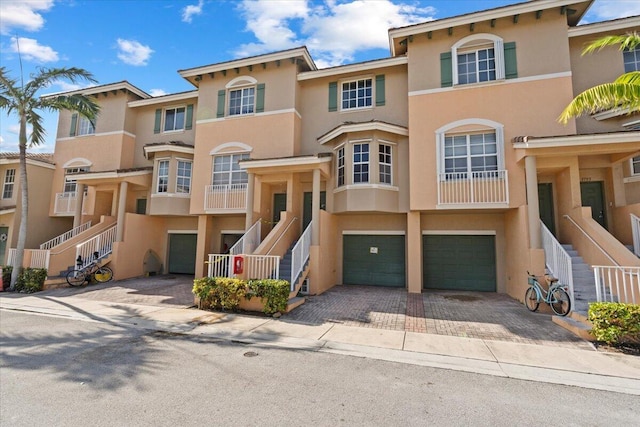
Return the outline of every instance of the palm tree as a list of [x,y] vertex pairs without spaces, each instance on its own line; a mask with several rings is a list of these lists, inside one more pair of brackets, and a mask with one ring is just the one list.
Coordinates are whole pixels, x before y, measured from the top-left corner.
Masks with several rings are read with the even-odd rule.
[[[559,122],[566,124],[570,118],[615,108],[630,113],[640,111],[640,71],[632,71],[622,75],[612,82],[595,86],[579,94],[565,109],[558,118]],[[619,50],[632,50],[640,45],[640,34],[633,32],[622,35],[608,36],[598,39],[586,46],[583,50],[582,55],[589,54],[609,46],[619,45]]]
[[[14,290],[23,260],[27,231],[28,203],[28,195],[26,161],[26,148],[44,143],[45,131],[42,124],[42,116],[38,114],[38,110],[52,111],[67,110],[75,111],[89,120],[94,121],[99,111],[99,107],[93,98],[80,94],[64,95],[64,94],[41,97],[36,94],[41,90],[60,80],[65,80],[74,84],[81,82],[96,82],[91,73],[83,69],[77,68],[40,68],[25,85],[22,81],[18,86],[18,81],[9,77],[6,67],[0,67],[0,109],[6,110],[7,115],[16,114],[19,120],[19,162],[21,197],[21,212],[16,253],[9,290]],[[27,137],[27,126],[31,126],[31,135]]]

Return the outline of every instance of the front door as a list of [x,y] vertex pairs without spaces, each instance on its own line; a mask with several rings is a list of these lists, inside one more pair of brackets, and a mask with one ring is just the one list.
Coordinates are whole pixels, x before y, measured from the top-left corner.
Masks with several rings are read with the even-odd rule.
[[[304,192],[303,211],[303,231],[311,221],[312,215],[312,192]],[[326,192],[321,190],[320,195],[320,210],[326,210]]]
[[539,209],[540,218],[549,231],[555,236],[555,227],[553,203],[552,183],[542,183],[538,185]]
[[593,182],[581,182],[581,192],[582,206],[585,207],[587,206],[591,207],[593,219],[599,223],[602,227],[607,228],[606,222],[604,194],[602,181],[597,181]]
[[4,259],[6,251],[6,246],[8,238],[8,227],[0,227],[0,265],[4,265],[5,263],[5,259]]
[[287,197],[286,193],[274,193],[273,202],[273,217],[272,219],[274,227],[279,221],[280,219],[280,214],[282,211],[286,211]]

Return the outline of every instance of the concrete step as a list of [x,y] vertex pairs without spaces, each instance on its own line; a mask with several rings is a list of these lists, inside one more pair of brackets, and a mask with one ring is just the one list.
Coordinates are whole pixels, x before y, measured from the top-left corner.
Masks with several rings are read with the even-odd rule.
[[570,331],[579,337],[589,341],[594,341],[595,337],[591,333],[592,325],[588,321],[584,321],[580,318],[578,319],[574,318],[572,313],[572,315],[564,317],[558,316],[552,316],[552,321],[562,327]]
[[297,307],[305,303],[306,299],[305,297],[296,297],[298,296],[291,298],[288,300],[286,311],[288,313]]

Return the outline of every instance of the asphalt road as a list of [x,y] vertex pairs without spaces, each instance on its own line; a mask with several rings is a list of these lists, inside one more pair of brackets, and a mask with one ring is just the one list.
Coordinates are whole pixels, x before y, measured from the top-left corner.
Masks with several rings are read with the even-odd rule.
[[195,425],[228,426],[371,426],[375,425],[400,426],[501,426],[555,424],[583,426],[628,426],[638,422],[640,411],[637,396],[511,379],[311,351],[260,347],[209,338],[0,310],[0,426],[182,426]]

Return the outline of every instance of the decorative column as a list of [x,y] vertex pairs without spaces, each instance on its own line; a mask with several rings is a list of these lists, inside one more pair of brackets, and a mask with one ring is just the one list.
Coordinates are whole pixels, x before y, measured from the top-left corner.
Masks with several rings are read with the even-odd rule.
[[311,241],[311,246],[316,246],[320,244],[320,175],[320,169],[314,169],[313,172],[312,195],[312,218]]
[[81,225],[82,215],[82,209],[84,198],[85,184],[77,184],[76,189],[76,204],[74,213],[73,228],[77,227]]
[[537,176],[537,164],[535,156],[527,156],[525,159],[525,173],[528,211],[528,215],[530,242],[530,249],[542,249],[539,207],[538,187]]
[[245,227],[245,231],[249,229],[253,225],[254,219],[253,220],[254,212],[253,208],[254,206],[254,201],[255,173],[248,173],[248,179],[246,199],[246,212]]
[[122,181],[120,184],[119,194],[119,198],[117,212],[117,226],[116,241],[120,242],[123,241],[124,224],[126,203],[128,186],[128,182]]

